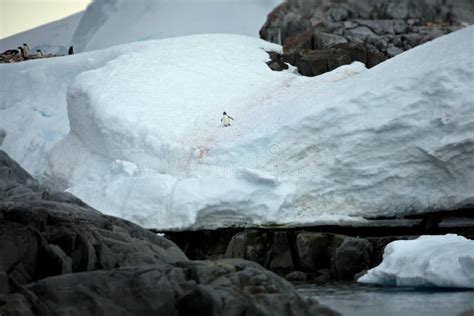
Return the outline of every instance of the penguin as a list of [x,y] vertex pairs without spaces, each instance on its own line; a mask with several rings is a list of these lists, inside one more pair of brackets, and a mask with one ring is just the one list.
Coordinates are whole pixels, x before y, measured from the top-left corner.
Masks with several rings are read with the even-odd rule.
[[25,59],[29,58],[29,48],[27,44],[25,43],[23,43],[23,56]]
[[70,46],[68,51],[68,55],[73,55],[74,53],[74,51],[73,46]]
[[39,58],[43,58],[44,56],[41,50],[37,49],[39,50],[36,50],[36,56]]
[[17,46],[18,52],[19,50],[18,56],[20,57],[20,61],[23,60],[24,60],[24,50],[23,48],[19,46],[18,48]]
[[10,49],[12,50],[8,50],[2,53],[1,55],[15,55],[19,54],[19,51],[16,49]]
[[223,117],[221,118],[221,122],[223,122],[223,126],[226,127],[231,126],[231,120],[235,120],[224,111],[223,113]]

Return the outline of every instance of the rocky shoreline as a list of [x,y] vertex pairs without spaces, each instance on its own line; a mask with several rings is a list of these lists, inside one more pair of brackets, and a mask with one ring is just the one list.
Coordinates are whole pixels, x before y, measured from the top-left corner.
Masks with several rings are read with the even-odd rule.
[[373,268],[381,262],[385,246],[390,242],[396,240],[413,239],[421,235],[439,235],[451,233],[474,239],[474,216],[471,208],[454,211],[443,211],[410,216],[398,219],[393,218],[377,219],[368,224],[355,226],[317,226],[282,228],[225,228],[213,230],[205,230],[165,232],[165,236],[176,243],[189,258],[196,260],[231,258],[239,258],[255,262],[291,281],[306,281],[320,284],[342,280],[354,280],[368,269]]
[[177,315],[338,315],[315,300],[302,297],[290,283],[257,264],[242,259],[224,259],[209,261],[192,261],[172,242],[132,223],[118,218],[104,215],[88,206],[76,197],[66,192],[55,192],[41,186],[24,170],[4,152],[0,152],[0,315],[118,315],[141,314]]

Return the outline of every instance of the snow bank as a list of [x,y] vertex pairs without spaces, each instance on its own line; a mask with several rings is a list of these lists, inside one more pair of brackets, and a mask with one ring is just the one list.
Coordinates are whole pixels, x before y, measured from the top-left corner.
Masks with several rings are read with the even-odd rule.
[[37,49],[41,49],[43,53],[66,54],[73,35],[82,17],[83,12],[81,12],[57,21],[52,22],[30,30],[17,34],[8,37],[0,40],[0,52],[16,48],[24,43],[28,44],[32,53],[35,53]]
[[[70,191],[101,211],[128,219],[145,226],[160,229],[216,227],[230,225],[295,224],[322,223],[343,224],[364,221],[366,217],[388,216],[442,209],[455,209],[474,202],[474,130],[473,91],[474,66],[472,41],[474,28],[470,27],[418,47],[369,70],[358,62],[314,78],[301,77],[290,71],[280,73],[271,71],[264,63],[269,58],[264,50],[280,50],[279,46],[256,39],[233,35],[198,35],[132,44],[58,59],[28,62],[0,67],[0,75],[7,80],[1,91],[3,108],[0,118],[0,127],[7,131],[2,147],[31,172]],[[223,110],[235,118],[233,127],[222,128],[219,121]]]
[[357,281],[362,283],[403,286],[420,287],[474,288],[474,241],[452,234],[442,236],[422,236],[415,240],[402,240],[392,242],[386,246],[382,263],[378,266],[370,270]]
[[201,33],[233,33],[257,37],[260,27],[264,24],[267,14],[281,2],[281,0],[159,0],[152,1],[145,0],[95,0],[87,9],[74,35],[73,42],[77,51],[87,51],[105,48],[119,44],[137,41],[166,38]]

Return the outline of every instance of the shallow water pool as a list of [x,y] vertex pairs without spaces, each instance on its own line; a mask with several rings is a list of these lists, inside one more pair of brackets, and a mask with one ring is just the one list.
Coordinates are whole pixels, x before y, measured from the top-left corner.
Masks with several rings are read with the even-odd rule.
[[363,285],[355,283],[335,283],[320,286],[307,284],[296,284],[297,289],[302,295],[314,297],[322,304],[327,306],[346,316],[363,316],[391,316],[395,315],[412,316],[431,316],[438,315],[443,316],[458,315],[464,312],[471,311],[462,316],[474,316],[474,291],[464,290],[455,290],[423,289],[391,287],[380,287],[368,285]]

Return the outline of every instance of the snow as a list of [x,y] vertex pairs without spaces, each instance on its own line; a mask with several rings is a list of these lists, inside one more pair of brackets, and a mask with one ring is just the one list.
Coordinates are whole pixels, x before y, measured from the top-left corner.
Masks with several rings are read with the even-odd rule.
[[[369,70],[358,62],[314,78],[301,77],[292,71],[273,72],[265,64],[269,57],[265,50],[281,50],[280,46],[240,35],[206,34],[135,43],[72,56],[0,66],[0,74],[5,83],[0,89],[0,127],[6,134],[1,147],[29,171],[59,189],[66,189],[101,211],[156,229],[212,228],[225,226],[330,224],[367,222],[366,218],[459,208],[474,202],[474,177],[473,44],[474,27],[470,27],[415,48]],[[223,128],[219,120],[224,110],[235,119],[231,127]]]
[[32,53],[35,53],[37,49],[41,49],[43,53],[66,54],[73,35],[82,17],[83,12],[80,12],[60,20],[52,22],[36,28],[17,34],[8,37],[0,40],[0,52],[16,48],[24,43],[28,44]]
[[125,43],[203,33],[230,33],[258,37],[258,33],[267,16],[283,0],[132,0],[94,0],[85,11],[71,16],[7,38],[0,40],[0,52],[15,48],[26,42],[34,53],[37,48],[47,53],[66,54],[69,46],[73,45],[76,53],[81,52],[101,49]]
[[144,0],[95,0],[87,9],[81,22],[74,35],[73,43],[77,51],[87,51],[99,49],[130,42],[154,39],[158,39],[204,33],[232,33],[256,37],[267,16],[282,0],[158,0],[154,1]]
[[449,234],[442,236],[422,236],[414,240],[402,240],[392,242],[386,246],[384,253],[383,262],[378,266],[370,270],[357,281],[362,283],[416,287],[470,288],[474,290],[474,241],[454,234]]

